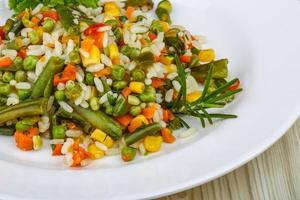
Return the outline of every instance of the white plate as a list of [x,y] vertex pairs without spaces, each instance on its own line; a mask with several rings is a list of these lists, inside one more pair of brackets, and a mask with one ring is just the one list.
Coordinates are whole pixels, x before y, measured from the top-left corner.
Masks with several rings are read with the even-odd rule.
[[[209,41],[208,45],[215,48],[220,57],[229,57],[231,77],[240,77],[244,89],[243,93],[239,95],[235,102],[226,108],[225,112],[232,112],[239,115],[239,119],[217,122],[215,126],[199,130],[198,134],[184,140],[179,140],[173,145],[165,145],[161,153],[147,157],[141,158],[132,163],[124,164],[117,157],[100,160],[86,168],[75,170],[62,167],[61,159],[51,157],[49,147],[39,152],[21,152],[15,148],[13,139],[1,137],[0,154],[0,199],[136,199],[157,197],[181,191],[206,182],[224,174],[238,167],[256,156],[280,138],[296,119],[299,115],[300,107],[299,61],[300,43],[300,2],[296,0],[285,1],[281,0],[251,0],[247,1],[233,0],[196,0],[182,1],[173,1],[174,9],[172,16],[174,22],[184,25],[194,33],[198,33],[206,35]],[[193,120],[194,125],[199,123]]]

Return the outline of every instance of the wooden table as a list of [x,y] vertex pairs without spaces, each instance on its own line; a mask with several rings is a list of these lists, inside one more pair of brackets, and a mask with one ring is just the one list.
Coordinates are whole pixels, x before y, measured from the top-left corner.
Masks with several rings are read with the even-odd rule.
[[281,139],[272,146],[272,147],[256,158],[243,166],[228,174],[222,177],[203,185],[183,192],[159,199],[160,200],[249,200],[260,200],[264,199],[277,200],[300,200],[300,118],[298,120]]

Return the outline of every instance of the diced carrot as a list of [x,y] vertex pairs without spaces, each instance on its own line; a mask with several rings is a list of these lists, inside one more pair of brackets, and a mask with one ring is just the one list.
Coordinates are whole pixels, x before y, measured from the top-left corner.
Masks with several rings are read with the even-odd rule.
[[28,129],[28,135],[27,136],[31,137],[31,138],[36,135],[38,135],[38,133],[39,133],[37,128],[32,127]]
[[[78,143],[78,148],[75,149],[73,146],[74,152],[74,154],[72,158],[73,159],[73,163],[72,163],[71,167],[80,167],[81,165],[81,161],[87,158],[90,158],[90,154],[81,147],[79,145]],[[77,143],[78,139],[77,141],[74,142]]]
[[10,67],[13,63],[13,61],[10,57],[6,56],[2,57],[0,59],[0,67],[7,68],[5,67]]
[[140,40],[142,47],[149,45],[148,44],[148,42],[143,38],[140,39]]
[[185,63],[189,63],[191,60],[191,56],[189,56],[181,55],[180,57],[180,61]]
[[170,110],[166,109],[164,109],[163,112],[163,120],[166,122],[168,122],[174,119],[175,118],[173,114]]
[[81,43],[81,49],[82,49],[87,52],[89,52],[91,48],[95,42],[95,40],[90,37],[88,37],[84,39]]
[[143,115],[148,119],[152,119],[154,115],[156,109],[156,105],[154,104],[152,105],[147,107],[142,110],[142,115]]
[[228,90],[235,90],[239,88],[240,84],[240,80],[238,79],[235,83],[228,88]]
[[20,131],[16,131],[14,137],[15,135],[15,139],[16,145],[17,147],[24,151],[29,151],[33,149],[33,142],[32,137],[30,137],[22,132]]
[[4,26],[0,26],[0,39],[3,39],[1,40],[5,39],[5,33],[3,27]]
[[148,33],[148,36],[152,42],[154,40],[157,38],[156,34],[151,31]]
[[189,43],[188,45],[188,49],[192,49],[193,47],[192,43]]
[[70,121],[68,121],[67,124],[67,128],[70,129],[76,129],[77,128],[75,123],[74,123]]
[[172,135],[172,131],[168,128],[162,128],[161,130],[161,134],[163,138],[163,141],[167,143],[172,143],[177,139]]
[[24,16],[25,12],[26,11],[23,11],[19,13],[16,18],[19,19],[20,19]]
[[53,43],[48,43],[46,46],[50,48],[55,48],[55,44]]
[[129,127],[128,125],[128,130],[130,133],[134,132],[138,127],[139,129],[142,125],[146,124],[149,124],[149,121],[144,117],[146,116],[140,115],[137,116],[131,120]]
[[76,78],[76,70],[75,66],[74,66],[70,64],[68,64],[65,68],[63,72],[61,73],[55,74],[54,77],[53,81],[53,85],[56,86],[60,83],[66,83],[67,81],[72,80],[74,81]]
[[122,95],[123,95],[126,100],[131,93],[131,91],[129,87],[125,87],[122,91]]
[[128,6],[126,11],[125,15],[129,20],[131,18],[133,13],[135,10],[135,8],[131,6]]
[[32,29],[37,30],[38,30],[39,26],[38,25],[34,25],[32,28]]
[[112,70],[111,67],[107,67],[99,71],[94,73],[94,76],[99,77],[107,76],[111,74]]
[[52,152],[52,156],[58,156],[62,155],[61,151],[63,144],[56,144],[55,147]]
[[152,81],[152,83],[151,83],[154,88],[159,88],[165,85],[165,83],[162,79],[158,78],[153,78]]
[[92,36],[95,41],[95,45],[100,49],[104,48],[103,47],[104,32],[97,32],[92,35]]
[[26,55],[26,50],[23,48],[19,50],[17,55],[23,59],[26,58],[27,54]]
[[40,19],[39,18],[34,16],[34,17],[31,18],[31,21],[35,24],[37,25],[40,21]]
[[166,48],[164,47],[161,51],[162,54],[167,54],[168,52]]
[[56,86],[61,82],[61,73],[57,74],[55,74],[54,77],[53,81],[53,85]]
[[122,126],[127,127],[130,123],[132,119],[132,116],[129,114],[127,114],[122,116],[116,117],[116,119]]
[[49,11],[43,11],[42,14],[44,18],[46,17],[54,19],[56,21],[60,20],[59,19],[59,16],[57,12],[52,10],[47,10]]
[[161,58],[162,57],[158,56],[153,57],[155,58],[155,62],[161,62]]

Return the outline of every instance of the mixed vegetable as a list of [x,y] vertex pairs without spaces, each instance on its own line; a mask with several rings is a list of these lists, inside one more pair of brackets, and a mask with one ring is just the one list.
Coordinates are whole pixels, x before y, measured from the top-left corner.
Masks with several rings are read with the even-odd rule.
[[[119,1],[93,0],[89,1],[75,0],[9,0],[10,8],[16,12],[0,29],[0,135],[14,136],[17,148],[26,151],[42,149],[44,138],[49,138],[53,156],[64,156],[66,165],[74,167],[86,166],[92,160],[99,159],[106,155],[120,154],[125,162],[133,160],[137,154],[145,155],[159,151],[164,143],[174,143],[178,137],[190,136],[193,129],[182,119],[183,115],[199,118],[201,124],[204,128],[207,122],[212,125],[214,119],[236,118],[235,115],[207,112],[212,108],[222,108],[234,99],[234,95],[242,90],[238,79],[228,80],[228,59],[216,59],[214,49],[203,48],[204,38],[192,34],[181,26],[171,25],[171,16],[172,6],[169,0],[162,0],[155,9],[156,20],[146,14],[154,7],[152,0],[135,0]],[[176,136],[173,131],[184,127],[188,130]]]

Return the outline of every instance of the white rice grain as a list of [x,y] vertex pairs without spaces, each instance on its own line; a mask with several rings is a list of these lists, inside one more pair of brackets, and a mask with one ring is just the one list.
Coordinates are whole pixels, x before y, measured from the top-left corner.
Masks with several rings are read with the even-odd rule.
[[79,51],[82,56],[86,58],[89,58],[90,55],[88,54],[90,53],[80,48]]
[[65,85],[64,83],[58,83],[57,88],[60,92],[61,91],[64,90],[66,86]]
[[112,66],[112,62],[109,57],[104,54],[101,54],[101,60],[104,65],[108,66]]
[[69,129],[68,131],[67,129],[65,133],[67,137],[71,137],[74,138],[79,137],[84,133],[80,130]]
[[96,140],[95,144],[98,148],[104,151],[107,151],[108,150],[107,146],[106,146],[103,144],[97,141]]
[[73,112],[73,108],[65,102],[64,101],[60,101],[58,102],[61,107],[67,112],[72,113]]
[[43,6],[43,4],[39,3],[41,4],[39,4],[32,10],[31,14],[34,15],[35,15],[40,12]]
[[102,81],[97,77],[95,77],[94,80],[95,85],[98,91],[100,92],[104,92],[104,89]]
[[186,138],[194,134],[196,131],[194,128],[189,128],[189,129],[185,131],[180,133],[179,136],[181,138]]
[[53,105],[55,99],[53,95],[51,97],[50,95],[47,106],[47,111],[50,111]]
[[16,50],[8,49],[3,49],[5,50],[1,50],[3,51],[1,52],[3,56],[9,57],[10,59],[14,60],[15,59],[17,55],[17,51]]
[[109,31],[113,28],[110,26],[104,26],[99,28],[98,27],[97,32],[102,32]]
[[64,164],[69,167],[73,164],[73,153],[69,152],[66,152],[65,156],[64,157]]
[[87,101],[83,100],[80,104],[80,106],[84,108],[88,108],[89,107],[89,103]]
[[85,101],[89,100],[90,96],[91,98],[91,86],[87,86],[85,91],[84,92],[84,100],[87,100]]
[[178,76],[178,73],[176,72],[171,72],[173,73],[169,73],[167,76],[168,79],[171,80],[172,80]]
[[64,144],[64,139],[53,139],[48,142],[51,144],[55,144],[53,145],[58,144]]
[[67,45],[67,47],[65,51],[67,55],[72,51],[73,51],[73,50],[75,46],[75,44],[73,40],[71,39],[69,39]]
[[91,165],[92,160],[90,159],[85,159],[80,162],[81,167],[84,167],[89,165],[90,163]]
[[41,47],[42,48],[36,49],[27,50],[27,55],[40,56],[44,55],[45,54],[45,50]]
[[24,38],[28,37],[28,33],[32,32],[34,30],[31,28],[23,28],[21,31],[21,36],[26,37]]
[[145,80],[145,84],[147,85],[151,85],[152,81],[151,79],[147,78]]
[[158,112],[157,111],[157,110],[154,111],[153,120],[155,122],[160,122],[160,120],[161,120]]
[[14,40],[15,36],[15,33],[11,32],[9,32],[8,35],[9,41],[10,41]]
[[62,50],[62,45],[59,41],[55,41],[55,45],[54,52],[53,54],[57,56],[61,56],[62,54],[63,48]]
[[22,45],[25,46],[29,45],[30,43],[30,39],[28,38],[23,38],[22,41]]
[[37,77],[35,73],[36,72],[30,71],[28,71],[27,74],[27,80],[32,83],[34,83],[36,81]]
[[16,80],[12,80],[8,83],[12,86],[15,86],[17,84]]
[[63,145],[61,149],[61,153],[64,154],[65,154],[69,151],[71,147],[74,143],[74,140],[71,138],[67,138]]
[[145,147],[144,146],[142,142],[139,146],[139,150],[142,156],[143,154],[143,157],[146,153]]
[[176,80],[173,80],[172,83],[174,87],[174,88],[178,93],[180,91],[181,87],[180,83]]
[[31,88],[31,84],[27,82],[20,82],[18,83],[14,86],[18,89],[30,89]]
[[104,65],[102,64],[93,64],[95,65],[91,65],[86,68],[86,71],[89,72],[97,72],[103,69],[104,69]]
[[99,100],[99,103],[102,104],[108,101],[107,94],[108,93],[104,94]]
[[112,85],[112,81],[113,83],[112,79],[108,78],[106,81],[106,82],[108,85]]
[[108,47],[108,44],[109,36],[107,32],[104,32],[103,41],[103,46],[104,48]]
[[171,102],[173,97],[174,91],[173,89],[169,89],[166,93],[165,97],[165,101],[167,102]]
[[108,149],[105,153],[107,156],[111,156],[120,154],[120,152],[121,152],[119,148],[112,148]]

